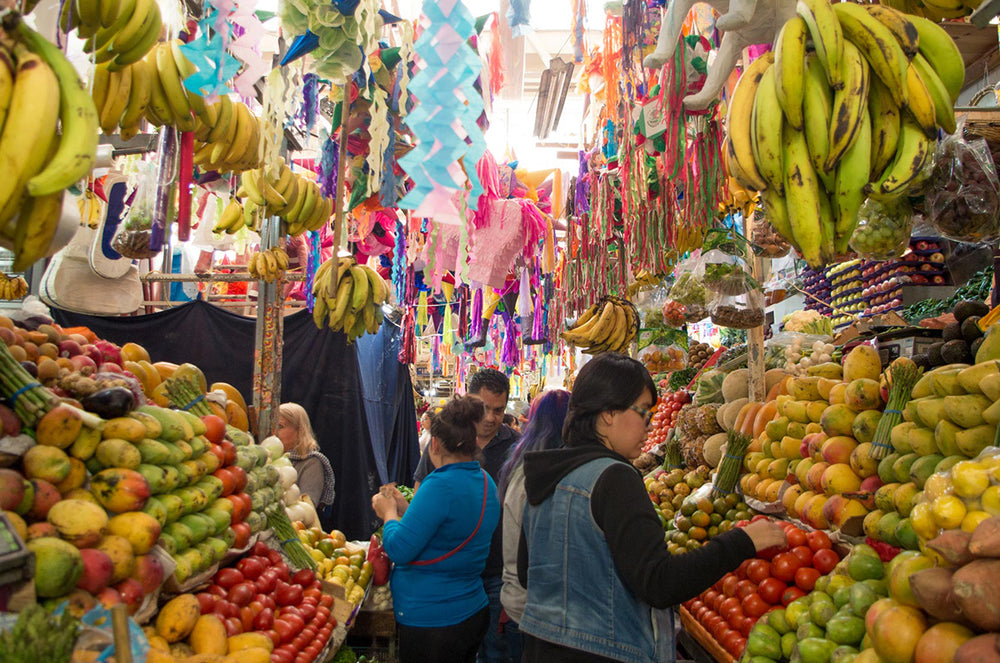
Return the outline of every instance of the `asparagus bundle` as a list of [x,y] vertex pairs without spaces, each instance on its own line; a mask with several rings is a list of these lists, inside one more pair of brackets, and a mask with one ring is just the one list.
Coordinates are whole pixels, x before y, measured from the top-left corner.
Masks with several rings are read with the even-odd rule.
[[171,405],[179,409],[185,409],[199,417],[213,414],[205,400],[204,396],[194,379],[176,376],[172,376],[164,382],[168,399]]
[[743,433],[730,430],[727,435],[726,450],[718,469],[713,485],[713,497],[721,497],[731,494],[734,490],[738,480],[746,451],[751,441],[751,437]]
[[[11,402],[11,407],[24,425],[32,429],[44,415],[59,405],[64,405],[63,401],[49,389],[39,383],[11,354],[6,344],[0,342],[0,396]],[[97,416],[74,407],[89,428],[98,428],[103,421]]]
[[268,525],[272,530],[280,543],[285,553],[289,558],[293,565],[300,569],[308,568],[314,570],[318,568],[317,563],[305,548],[298,537],[298,535],[286,513],[283,505],[279,502],[266,510],[266,514]]
[[876,429],[872,442],[871,457],[876,460],[883,460],[893,449],[890,439],[892,429],[902,421],[903,411],[910,398],[913,387],[922,375],[923,369],[919,367],[909,359],[901,358],[894,361],[888,368],[888,380],[890,384],[888,402]]

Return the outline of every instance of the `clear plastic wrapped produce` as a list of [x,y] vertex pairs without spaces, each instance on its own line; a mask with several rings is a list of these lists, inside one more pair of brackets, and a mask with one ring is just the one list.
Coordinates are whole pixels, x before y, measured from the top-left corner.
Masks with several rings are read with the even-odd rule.
[[112,247],[122,255],[132,259],[141,259],[153,257],[160,252],[150,250],[150,240],[152,230],[157,182],[155,162],[149,162],[149,166],[137,174],[136,189],[124,220],[112,240]]
[[765,308],[763,302],[763,295],[761,291],[754,289],[744,294],[736,296],[720,295],[709,309],[712,322],[717,325],[737,329],[748,329],[762,325],[765,320]]
[[944,138],[936,149],[933,173],[929,181],[932,185],[926,191],[925,203],[928,219],[939,235],[956,241],[974,243],[986,242],[1000,237],[1000,183],[990,151],[984,139],[965,140],[961,124],[955,133]]
[[707,317],[713,296],[706,286],[704,280],[704,260],[700,254],[691,257],[680,264],[675,271],[676,279],[669,292],[667,305],[671,302],[684,306],[684,318],[689,322],[699,321]]
[[757,246],[764,256],[772,259],[787,256],[792,247],[776,230],[768,221],[766,212],[762,207],[758,207],[753,213],[751,229],[751,241]]
[[881,202],[868,197],[859,212],[859,221],[850,241],[850,246],[862,259],[882,261],[889,260],[902,256],[908,247],[912,228],[914,213],[909,203],[904,199],[888,202]]
[[704,254],[704,279],[705,285],[716,293],[733,296],[743,294],[753,287],[753,282],[748,272],[746,264],[742,259],[726,254],[719,250],[713,250]]

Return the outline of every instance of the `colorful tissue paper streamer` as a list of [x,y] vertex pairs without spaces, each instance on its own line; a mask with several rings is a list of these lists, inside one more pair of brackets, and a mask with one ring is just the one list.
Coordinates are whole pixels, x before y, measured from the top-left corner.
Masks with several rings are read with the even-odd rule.
[[[428,24],[414,46],[415,53],[423,60],[424,66],[409,84],[409,91],[418,101],[407,124],[418,133],[418,144],[412,151],[400,158],[399,162],[415,185],[399,204],[401,208],[414,210],[415,215],[433,217],[457,224],[460,219],[453,193],[463,190],[466,177],[471,185],[468,196],[473,210],[483,189],[473,166],[486,150],[485,140],[477,121],[484,108],[482,95],[473,88],[481,70],[481,60],[466,42],[476,33],[473,17],[460,0],[425,0],[423,11]],[[463,170],[459,159],[469,166]]]
[[210,3],[198,25],[198,36],[188,43],[180,45],[180,50],[195,67],[197,71],[182,81],[187,89],[205,97],[208,102],[213,103],[217,97],[231,92],[227,82],[239,73],[241,62],[227,52],[231,39],[231,28],[229,21],[236,5],[230,0],[215,0]]
[[238,36],[229,46],[230,52],[245,65],[233,82],[233,87],[238,94],[245,98],[251,98],[256,96],[254,84],[271,70],[270,63],[264,60],[259,51],[259,45],[265,35],[265,29],[255,12],[256,0],[240,0],[235,11],[231,15],[230,20],[234,27],[234,35]]

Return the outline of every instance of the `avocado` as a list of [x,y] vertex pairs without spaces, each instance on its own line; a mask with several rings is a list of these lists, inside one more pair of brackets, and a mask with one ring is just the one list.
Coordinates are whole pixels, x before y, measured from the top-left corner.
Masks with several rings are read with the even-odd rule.
[[970,344],[975,340],[983,336],[982,330],[979,328],[978,323],[982,316],[970,316],[961,323],[961,329],[962,337]]
[[943,365],[946,363],[942,356],[942,348],[944,344],[943,342],[938,342],[929,346],[927,353],[931,368],[932,367]]
[[956,322],[957,323],[951,323],[944,327],[942,331],[942,340],[946,343],[955,340],[962,339],[963,337],[962,331],[960,323]]
[[921,353],[912,356],[912,360],[917,366],[926,370],[931,368],[930,358],[928,353]]
[[941,349],[941,355],[945,363],[973,363],[973,357],[969,345],[965,340],[959,339],[945,342]]
[[983,316],[990,312],[990,308],[984,302],[973,300],[966,300],[955,305],[953,312],[956,318],[960,323],[972,316]]
[[986,337],[982,336],[974,340],[970,345],[970,350],[974,357],[976,355],[980,347],[983,343]]

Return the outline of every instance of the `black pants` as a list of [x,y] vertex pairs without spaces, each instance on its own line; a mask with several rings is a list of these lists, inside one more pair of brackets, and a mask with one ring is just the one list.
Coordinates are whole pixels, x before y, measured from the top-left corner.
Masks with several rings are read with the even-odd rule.
[[486,607],[458,624],[444,627],[413,627],[397,624],[401,663],[475,663],[479,645],[487,631],[489,620],[489,608]]

